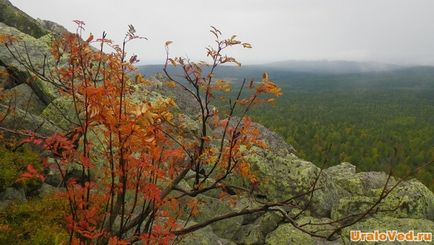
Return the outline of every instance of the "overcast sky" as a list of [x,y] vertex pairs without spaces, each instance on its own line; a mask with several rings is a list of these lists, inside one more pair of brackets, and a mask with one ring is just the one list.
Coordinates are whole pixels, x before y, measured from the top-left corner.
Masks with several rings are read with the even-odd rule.
[[86,30],[100,36],[103,30],[108,32],[113,40],[121,40],[128,28],[128,24],[133,24],[140,35],[148,37],[149,41],[139,40],[130,46],[131,53],[138,54],[143,63],[161,63],[164,59],[164,41],[173,39],[172,54],[178,56],[187,56],[193,59],[204,59],[204,48],[213,41],[208,31],[210,25],[216,26],[227,36],[237,34],[240,40],[251,42],[254,48],[250,50],[234,50],[233,54],[243,63],[248,64],[287,60],[310,60],[329,59],[371,61],[405,64],[427,64],[434,65],[434,1],[430,0],[212,0],[50,0],[11,0],[12,3],[33,17],[51,20],[63,25],[72,32],[75,28],[72,20],[79,19],[86,23]]

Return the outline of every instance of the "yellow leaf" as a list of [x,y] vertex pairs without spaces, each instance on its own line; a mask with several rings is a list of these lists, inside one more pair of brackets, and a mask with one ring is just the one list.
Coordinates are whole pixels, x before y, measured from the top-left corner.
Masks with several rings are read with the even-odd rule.
[[229,82],[222,80],[217,80],[215,83],[215,89],[226,92],[230,92],[231,90],[231,84]]
[[146,127],[154,123],[154,117],[158,116],[157,115],[149,111],[145,111],[147,112],[143,112],[140,116],[140,119],[138,120],[138,124],[144,127]]
[[167,84],[168,87],[171,88],[177,87],[176,86],[176,82],[174,81],[168,81]]

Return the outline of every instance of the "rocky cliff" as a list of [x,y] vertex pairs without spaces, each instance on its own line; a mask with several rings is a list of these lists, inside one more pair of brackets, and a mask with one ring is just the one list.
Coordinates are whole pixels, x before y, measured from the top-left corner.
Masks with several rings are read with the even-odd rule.
[[[309,210],[294,221],[306,230],[323,234],[336,228],[333,220],[338,220],[351,214],[364,212],[377,201],[386,183],[391,186],[400,181],[382,172],[357,172],[356,167],[350,163],[339,163],[335,166],[325,169],[321,169],[313,163],[298,158],[294,149],[278,135],[262,126],[258,125],[262,132],[262,137],[270,146],[268,150],[255,150],[249,159],[252,167],[261,182],[259,187],[264,196],[256,197],[271,201],[289,198],[309,189],[313,182],[317,182],[318,190],[314,192]],[[434,194],[416,179],[411,179],[403,182],[385,199],[378,206],[379,211],[344,229],[338,233],[337,240],[329,241],[310,235],[297,229],[278,213],[271,213],[234,218],[215,223],[208,227],[190,234],[181,243],[186,244],[349,244],[349,230],[359,229],[368,231],[393,229],[397,230],[434,231]],[[0,111],[7,109],[7,103],[13,103],[16,107],[16,113],[5,121],[2,126],[17,129],[28,129],[46,133],[62,130],[69,127],[67,120],[62,119],[71,109],[71,102],[59,96],[51,86],[33,77],[19,64],[11,56],[3,45],[0,49],[0,70],[3,74],[0,78],[0,87],[8,94],[14,95],[12,101],[0,101]],[[19,36],[27,43],[27,51],[32,58],[36,69],[42,68],[43,54],[48,52],[48,43],[50,36],[67,31],[62,27],[49,21],[35,20],[10,4],[7,0],[0,0],[0,34],[11,34]],[[249,198],[243,198],[232,208],[211,194],[198,196],[205,204],[199,214],[191,223],[198,222],[217,215],[254,205]],[[196,113],[192,103],[181,90],[167,90],[163,76],[154,76],[153,80],[155,84],[153,90],[146,93],[148,99],[161,96],[175,96],[180,109],[188,116]],[[22,190],[5,185],[0,192],[0,207],[6,207],[8,203],[16,201],[26,202],[26,194]],[[55,174],[38,191],[42,193],[54,189],[48,184],[57,185]],[[233,179],[232,182],[242,186],[239,180]],[[143,96],[143,92],[136,95]],[[323,223],[319,227],[316,223]]]

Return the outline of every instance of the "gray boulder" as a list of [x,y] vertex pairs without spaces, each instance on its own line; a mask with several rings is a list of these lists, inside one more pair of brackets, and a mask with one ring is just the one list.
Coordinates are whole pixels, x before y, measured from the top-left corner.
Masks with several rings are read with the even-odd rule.
[[27,112],[35,115],[39,115],[44,109],[45,105],[38,97],[34,92],[31,87],[24,83],[5,91],[5,93],[9,98],[7,103],[14,107],[17,107]]
[[51,102],[42,112],[40,116],[44,119],[62,130],[67,132],[71,129],[80,125],[77,116],[74,106],[72,98],[66,97],[59,97]]
[[281,225],[275,230],[267,235],[265,242],[265,244],[270,245],[290,245],[294,244],[307,245],[314,245],[315,243],[313,238],[309,235],[297,229],[292,225],[287,223],[288,224],[283,224]]
[[282,220],[281,216],[275,213],[265,213],[254,221],[252,224],[248,224],[241,226],[235,234],[232,240],[233,240],[238,244],[264,244],[266,236],[271,232],[277,228],[279,224]]
[[0,209],[2,209],[6,207],[12,202],[23,202],[27,201],[24,189],[18,189],[11,187],[9,187],[4,190],[4,191],[0,193]]
[[[199,214],[193,218],[198,223],[206,221],[215,217],[223,215],[227,213],[234,212],[234,209],[230,206],[222,201],[218,199],[202,195],[199,195],[198,198],[201,204],[199,210]],[[240,227],[242,223],[242,217],[238,216],[240,217],[236,217],[224,220],[211,224],[211,227],[214,233],[221,238],[230,239],[233,237],[236,231],[235,227]]]
[[[43,72],[44,60],[44,55],[49,55],[49,47],[44,40],[35,38],[5,24],[0,22],[0,34],[6,34],[13,35],[19,38],[21,40],[13,46],[17,47],[15,53],[25,54],[29,56],[34,68],[40,72]],[[0,60],[2,65],[10,70],[14,69],[16,70],[15,74],[20,74],[20,79],[18,79],[17,83],[27,82],[37,95],[42,102],[48,104],[58,96],[57,91],[53,85],[47,82],[34,78],[28,74],[27,70],[14,58],[6,48],[2,47],[0,50]],[[50,60],[46,61],[50,63]]]
[[64,26],[60,25],[57,23],[47,20],[37,19],[37,23],[43,28],[47,30],[51,33],[53,33],[56,35],[61,35],[67,33],[68,31]]
[[[235,243],[229,240],[221,238],[214,233],[211,227],[208,227],[204,228],[179,238],[179,241],[174,244],[191,245],[235,245]],[[195,223],[190,222],[190,225]]]
[[[19,108],[15,108],[13,112],[8,114],[6,118],[2,121],[1,126],[9,129],[16,130],[31,130],[31,131],[47,135],[51,134],[54,132],[59,132],[60,129],[46,120],[37,115],[32,114],[25,111]],[[8,110],[8,106],[4,105],[0,103],[0,113],[6,113]]]
[[41,197],[43,197],[54,193],[58,191],[59,191],[59,189],[54,187],[51,185],[45,183],[44,182],[38,190],[38,195]]
[[[433,220],[434,218],[434,194],[425,186],[420,182],[414,179],[409,181],[405,181],[400,184],[382,201],[378,207],[379,209],[375,216],[383,216],[401,218],[415,218]],[[330,215],[334,219],[339,219],[355,213],[361,213],[368,210],[378,199],[382,191],[382,187],[376,189],[372,189],[370,195],[361,196],[361,195],[348,196],[341,199],[335,204]]]
[[48,33],[48,31],[38,24],[37,21],[19,9],[14,6],[7,0],[0,0],[0,21],[8,25],[16,28],[22,32],[34,37],[38,38]]

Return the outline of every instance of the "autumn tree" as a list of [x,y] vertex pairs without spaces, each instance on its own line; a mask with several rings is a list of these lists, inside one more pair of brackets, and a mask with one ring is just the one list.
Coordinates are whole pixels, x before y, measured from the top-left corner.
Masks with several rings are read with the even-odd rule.
[[[39,146],[45,152],[43,162],[47,168],[53,168],[60,173],[65,189],[59,193],[68,201],[68,210],[64,211],[70,236],[69,244],[125,244],[141,240],[146,244],[167,244],[175,239],[219,221],[239,216],[257,213],[276,212],[297,228],[312,235],[333,240],[341,228],[372,213],[381,201],[394,188],[385,189],[372,209],[353,216],[350,222],[336,221],[340,226],[327,236],[314,234],[299,226],[295,220],[308,209],[313,193],[318,189],[316,180],[309,189],[288,199],[271,202],[257,200],[254,195],[260,182],[252,171],[246,158],[254,147],[266,149],[266,144],[259,137],[260,133],[247,115],[254,105],[273,102],[273,98],[281,95],[281,89],[264,73],[261,81],[242,81],[234,99],[223,96],[232,89],[232,82],[216,78],[216,69],[223,64],[241,64],[225,52],[234,47],[252,48],[250,44],[239,41],[236,36],[224,38],[219,30],[212,27],[211,32],[215,39],[215,46],[205,49],[210,62],[194,62],[184,57],[170,57],[169,48],[172,42],[166,42],[167,57],[163,70],[169,87],[178,87],[192,98],[199,110],[197,117],[188,118],[176,109],[176,101],[170,97],[149,98],[144,91],[152,91],[154,84],[136,71],[137,56],[128,56],[125,49],[130,42],[141,38],[131,25],[120,46],[107,39],[105,32],[100,39],[90,35],[83,38],[84,22],[77,21],[77,33],[67,33],[51,42],[51,57],[44,59],[44,66],[41,70],[33,66],[30,57],[16,52],[15,47],[22,41],[10,36],[2,36],[1,40],[18,62],[36,77],[53,87],[64,100],[70,101],[73,118],[65,117],[72,127],[47,135],[35,132],[21,131],[16,133],[27,136],[24,142]],[[225,201],[235,200],[242,195],[257,203],[255,207],[247,206],[240,211],[224,214],[190,226],[184,221],[197,214],[200,206],[197,196],[212,191],[217,191]],[[28,171],[22,177],[44,179],[41,174],[29,165]],[[248,186],[237,186],[227,180],[231,177],[244,179]],[[227,103],[227,110],[219,110],[213,102],[224,99]],[[292,217],[285,209],[297,207],[300,212]],[[308,201],[299,207],[292,201],[307,197]],[[181,76],[172,75],[170,65],[181,72]],[[79,170],[79,174],[71,176],[71,169]]]

